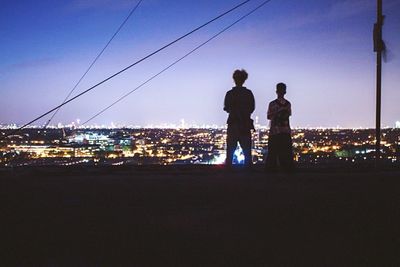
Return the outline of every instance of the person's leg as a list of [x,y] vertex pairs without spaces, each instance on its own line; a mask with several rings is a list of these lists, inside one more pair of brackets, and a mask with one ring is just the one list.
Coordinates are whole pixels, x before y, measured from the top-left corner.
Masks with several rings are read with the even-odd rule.
[[288,171],[292,171],[294,167],[293,158],[292,140],[290,134],[283,134],[282,137],[281,143],[282,147],[281,148],[282,152],[281,157],[281,162],[283,170]]
[[283,169],[282,168],[284,164],[284,153],[285,155],[284,148],[284,144],[283,139],[284,139],[282,134],[277,134],[275,137],[276,156],[277,160],[277,164],[279,169]]
[[245,165],[247,166],[251,166],[252,164],[252,156],[251,151],[252,147],[251,136],[251,132],[249,129],[248,133],[242,134],[239,139],[239,143],[243,151],[245,158]]
[[235,130],[228,126],[227,135],[227,141],[226,139],[227,145],[227,151],[226,160],[225,164],[228,166],[232,166],[233,156],[237,146],[237,135]]
[[265,164],[266,169],[271,171],[275,171],[277,167],[277,153],[276,140],[276,136],[274,135],[270,135],[268,141],[268,152]]
[[294,157],[293,148],[293,144],[291,136],[291,134],[288,134],[287,144],[288,152],[288,163],[289,171],[294,171],[295,167]]

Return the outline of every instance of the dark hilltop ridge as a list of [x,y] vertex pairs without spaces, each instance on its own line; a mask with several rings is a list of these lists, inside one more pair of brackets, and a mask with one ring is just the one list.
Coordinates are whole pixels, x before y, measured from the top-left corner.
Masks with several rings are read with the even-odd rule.
[[178,166],[98,167],[75,167],[71,168],[47,167],[8,169],[0,170],[1,249],[0,266],[396,266],[400,264],[400,169],[394,169],[377,172],[367,168],[339,170],[327,169],[302,169],[292,174],[267,174],[257,166],[250,171],[239,169],[226,170],[219,166]]

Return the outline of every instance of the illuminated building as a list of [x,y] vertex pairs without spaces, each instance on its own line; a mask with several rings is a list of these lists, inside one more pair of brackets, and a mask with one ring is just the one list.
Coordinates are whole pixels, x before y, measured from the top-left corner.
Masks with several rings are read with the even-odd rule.
[[[17,135],[10,136],[5,142],[0,143],[0,165],[7,166],[11,164],[27,165],[32,164],[57,164],[61,165],[88,164],[187,164],[221,164],[225,162],[226,154],[226,128],[184,128],[128,128],[118,129],[106,128],[92,129],[54,128],[43,130],[39,128],[27,128]],[[299,164],[318,164],[338,162],[367,162],[373,159],[375,142],[373,129],[292,129],[294,157]],[[400,129],[382,129],[382,154],[388,162],[397,162],[400,157]],[[252,135],[253,145],[252,153],[253,163],[262,164],[268,149],[268,129],[259,127]],[[237,150],[233,159],[240,164],[242,156],[241,151]],[[3,129],[0,133],[3,135],[12,129]]]

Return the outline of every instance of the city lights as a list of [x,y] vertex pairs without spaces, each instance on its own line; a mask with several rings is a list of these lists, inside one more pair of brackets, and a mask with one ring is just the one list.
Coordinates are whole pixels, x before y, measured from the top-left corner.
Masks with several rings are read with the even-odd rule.
[[[122,165],[126,164],[131,165],[156,164],[164,165],[177,164],[224,164],[226,156],[226,128],[222,127],[206,128],[189,128],[185,127],[167,128],[77,128],[51,128],[44,130],[37,128],[28,128],[16,135],[10,136],[1,142],[0,151],[0,166],[53,165]],[[296,129],[292,130],[294,154],[295,161],[299,164],[307,164],[356,163],[372,161],[374,157],[374,144],[375,140],[372,129]],[[400,156],[400,129],[394,128],[383,129],[382,138],[382,151],[383,159],[393,164]],[[257,127],[252,135],[252,155],[254,164],[262,164],[268,151],[268,128]],[[234,164],[241,164],[243,160],[243,155],[239,146],[234,155]],[[0,132],[3,136],[12,131],[12,127],[4,128]]]

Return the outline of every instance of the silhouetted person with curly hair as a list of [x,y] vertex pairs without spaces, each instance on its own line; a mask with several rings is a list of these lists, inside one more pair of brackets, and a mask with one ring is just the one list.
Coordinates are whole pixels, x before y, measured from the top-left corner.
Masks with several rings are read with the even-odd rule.
[[283,97],[286,95],[286,84],[282,83],[277,83],[276,89],[277,99],[269,103],[267,114],[267,117],[270,121],[270,125],[268,145],[268,153],[266,161],[266,169],[270,171],[276,171],[279,165],[284,171],[292,171],[294,167],[293,158],[291,131],[289,122],[289,118],[292,114],[291,109],[291,103]]
[[243,70],[235,70],[233,74],[233,79],[236,86],[227,92],[224,101],[224,110],[230,114],[227,121],[228,126],[227,131],[227,151],[226,166],[230,167],[232,165],[233,155],[239,142],[245,157],[245,166],[249,167],[252,165],[251,146],[251,130],[254,129],[253,120],[250,118],[255,108],[255,100],[252,91],[243,86],[248,77],[247,71]]

